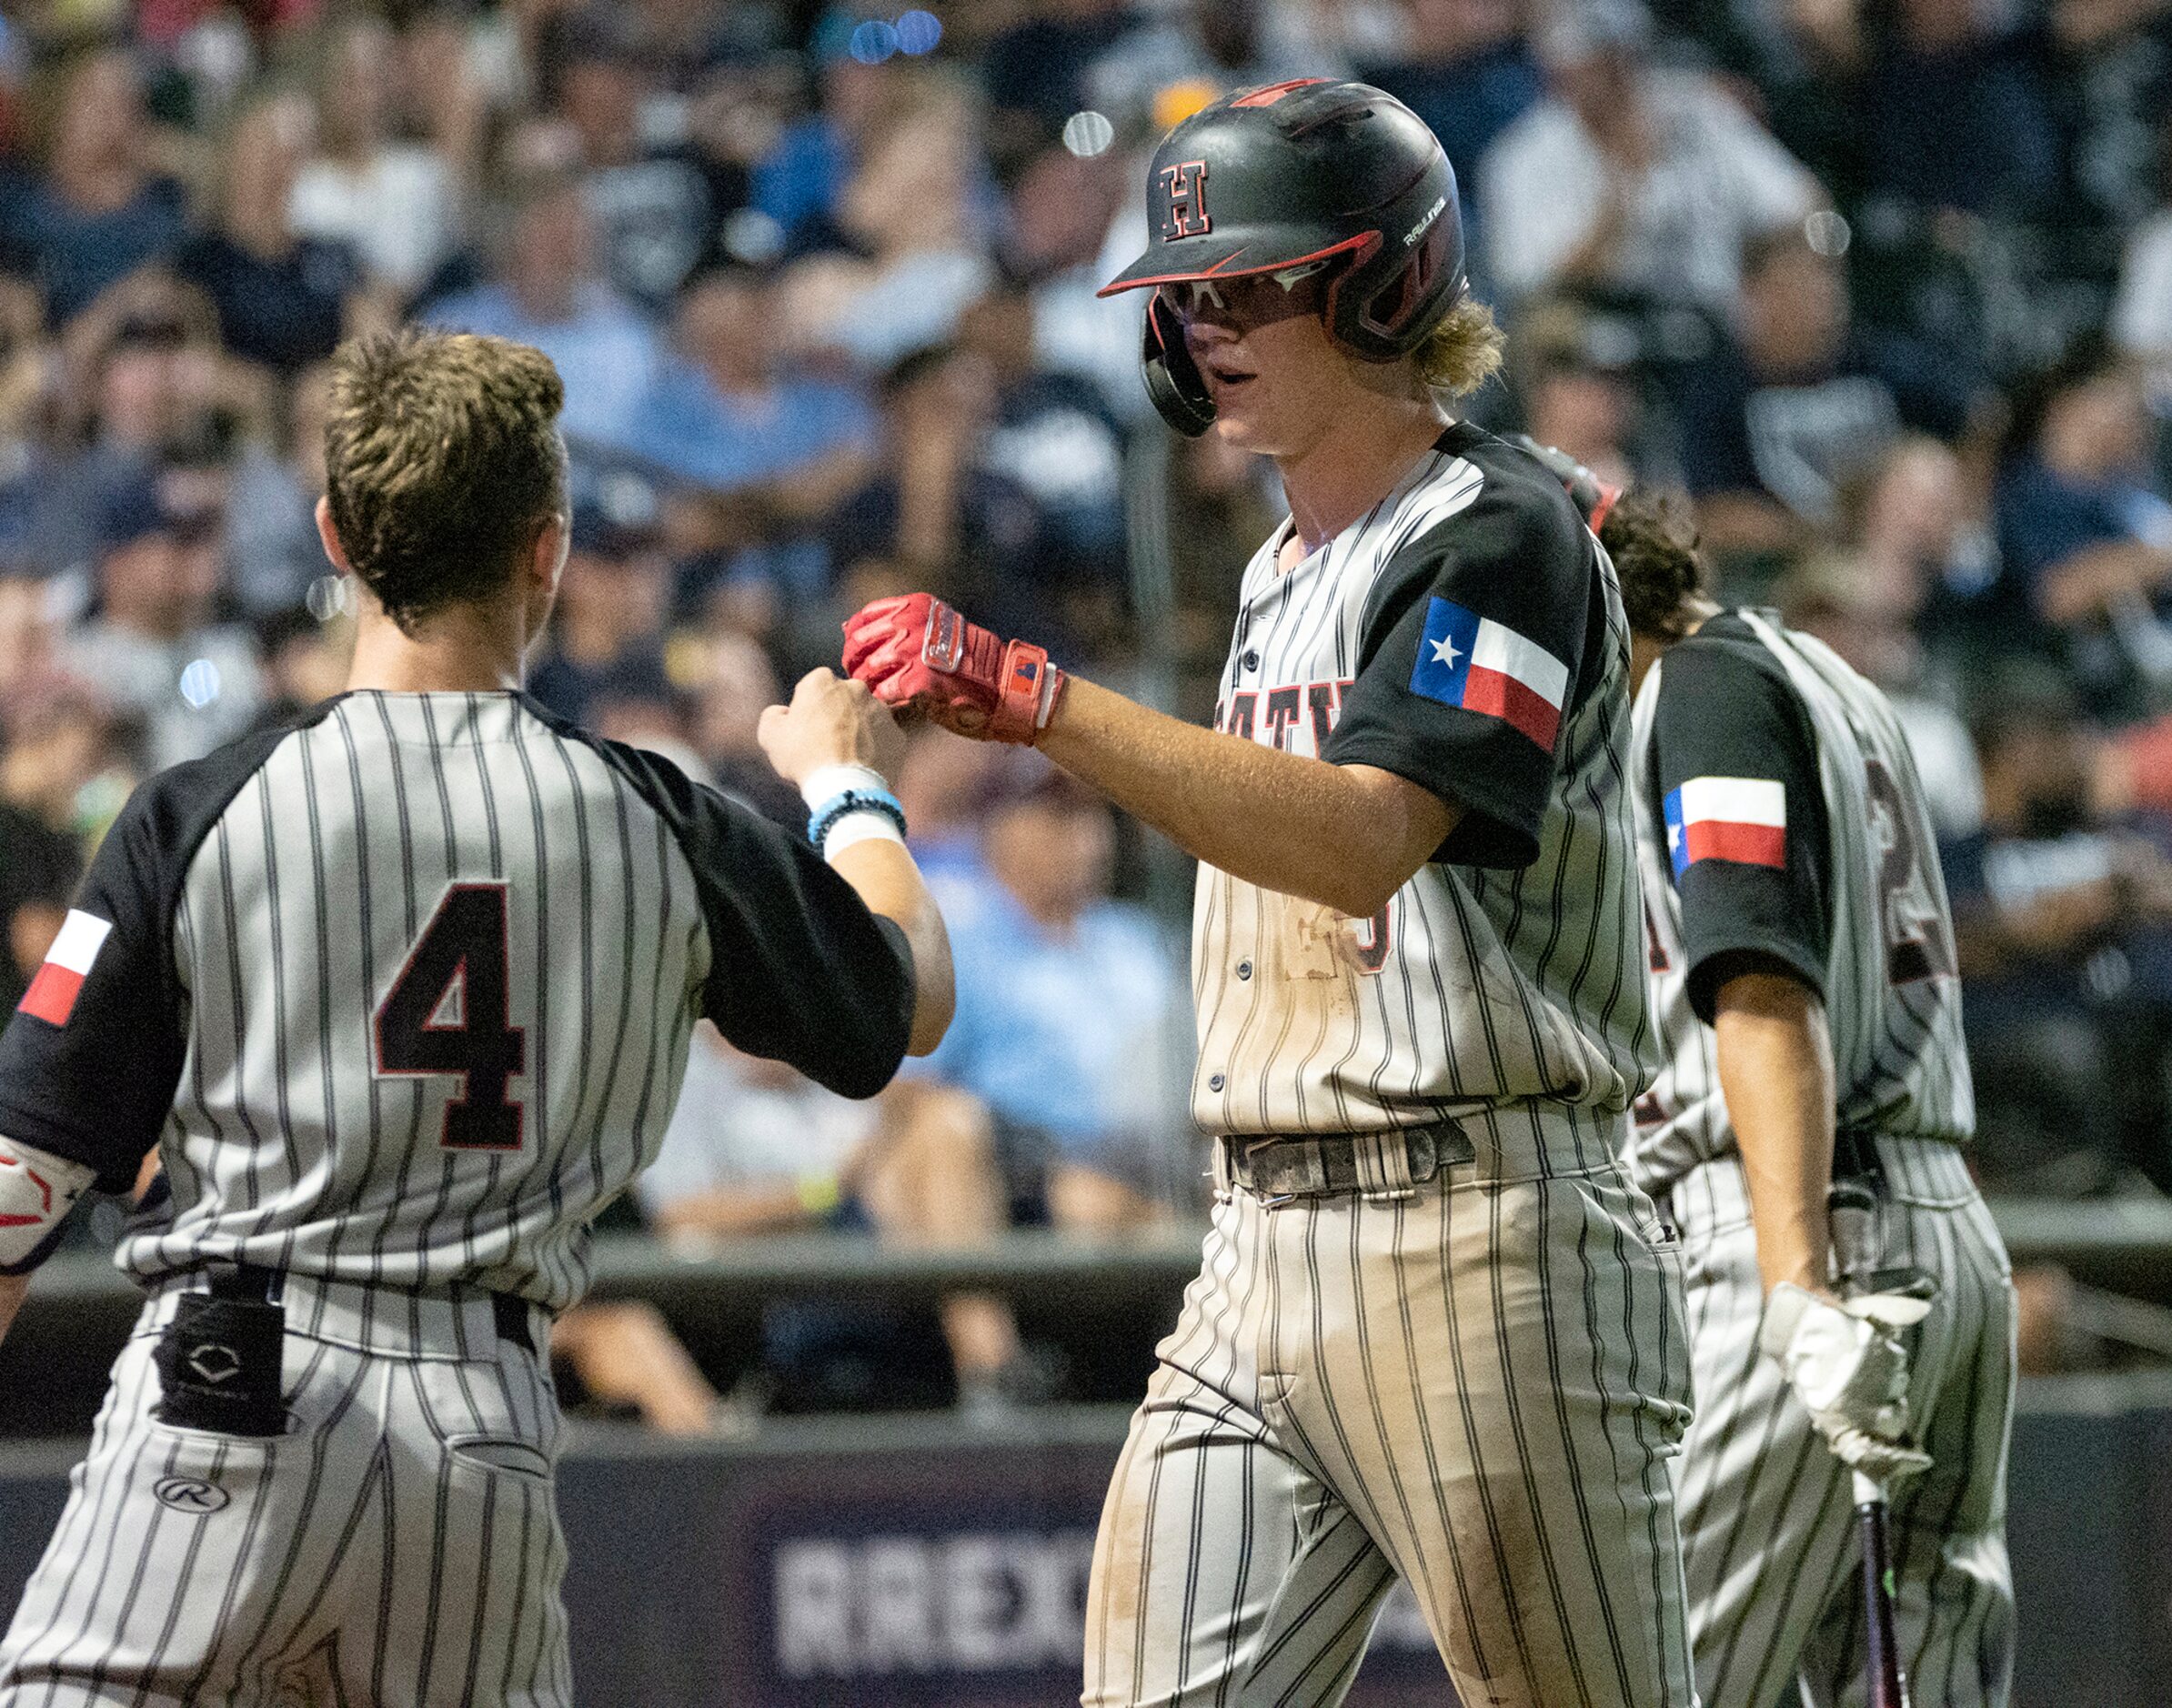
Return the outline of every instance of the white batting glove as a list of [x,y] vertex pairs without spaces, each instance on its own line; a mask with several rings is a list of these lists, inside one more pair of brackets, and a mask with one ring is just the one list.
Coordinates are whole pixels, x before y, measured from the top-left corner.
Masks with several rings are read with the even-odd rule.
[[1907,1351],[1892,1331],[1920,1320],[1926,1308],[1922,1301],[1892,1295],[1868,1295],[1842,1305],[1790,1283],[1782,1283],[1768,1296],[1760,1333],[1761,1349],[1778,1361],[1796,1395],[1835,1455],[1852,1468],[1883,1483],[1922,1472],[1933,1462],[1912,1442],[1906,1416]]

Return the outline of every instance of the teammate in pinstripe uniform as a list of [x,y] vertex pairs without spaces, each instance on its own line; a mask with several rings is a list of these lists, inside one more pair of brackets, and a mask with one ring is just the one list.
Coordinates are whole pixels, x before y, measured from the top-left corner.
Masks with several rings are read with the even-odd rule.
[[60,1524],[0,1647],[0,1704],[13,1708],[121,1704],[570,1704],[559,1537],[550,1484],[559,1423],[541,1347],[549,1320],[584,1291],[589,1220],[656,1152],[699,1020],[849,1094],[869,1095],[942,1034],[950,1000],[948,947],[872,760],[897,740],[891,718],[860,688],[819,671],[762,726],[772,761],[817,798],[829,859],[649,756],[568,727],[518,691],[523,654],[548,615],[567,548],[559,379],[540,352],[494,339],[403,333],[340,354],[318,521],[328,552],[359,581],[360,622],[349,693],[141,787],[101,847],[66,926],[0,1044],[0,1329],[71,1201],[89,1187],[125,1191],[156,1147],[171,1198],[132,1223],[116,1260],[151,1295],[123,1354]]
[[[1698,1681],[1706,1708],[1768,1708],[1791,1676],[1809,1705],[1863,1701],[1865,1665],[1850,1471],[1895,1482],[1897,1630],[1916,1703],[1962,1708],[2005,1703],[2012,1663],[2014,1608],[2004,1536],[2005,1478],[2014,1372],[2014,1301],[2006,1255],[1963,1158],[1974,1120],[1950,922],[1929,819],[1902,728],[1881,694],[1822,645],[1756,610],[1722,610],[1702,596],[1696,561],[1663,507],[1629,497],[1604,523],[1635,635],[1634,775],[1654,1013],[1667,1060],[1637,1111],[1630,1163],[1642,1186],[1667,1207],[1684,1242],[1697,1410],[1676,1478]],[[1871,1191],[1870,1239],[1850,1241],[1865,1293],[1935,1288],[1927,1312],[1837,1299],[1827,1190],[1837,1176]]]
[[1112,1479],[1091,1578],[1083,1701],[1091,1708],[1337,1703],[1358,1666],[1381,1597],[1398,1573],[1415,1590],[1465,1708],[1693,1708],[1668,1462],[1686,1421],[1688,1381],[1678,1282],[1651,1208],[1619,1164],[1629,1105],[1651,1070],[1626,766],[1628,635],[1605,557],[1542,465],[1445,413],[1499,358],[1491,317],[1465,296],[1453,177],[1436,142],[1407,109],[1362,84],[1279,85],[1215,103],[1163,139],[1150,184],[1151,248],[1110,288],[1148,287],[1148,387],[1172,423],[1277,458],[1292,512],[1247,568],[1215,731],[1187,727],[1051,668],[1040,648],[1001,640],[924,594],[878,603],[848,624],[847,666],[879,693],[968,732],[1030,742],[1180,843],[1201,862],[1193,942],[1201,1049],[1193,1114],[1214,1135],[1218,1199],[1204,1258]]

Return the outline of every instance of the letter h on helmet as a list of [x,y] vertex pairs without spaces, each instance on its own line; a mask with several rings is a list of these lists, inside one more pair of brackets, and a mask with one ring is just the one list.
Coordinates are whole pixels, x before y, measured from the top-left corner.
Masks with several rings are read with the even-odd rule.
[[[1241,92],[1210,105],[1171,130],[1157,147],[1149,181],[1149,249],[1099,293],[1258,275],[1320,263],[1333,266],[1322,296],[1324,328],[1337,344],[1364,361],[1392,362],[1412,351],[1453,306],[1467,285],[1463,243],[1453,170],[1437,139],[1413,113],[1380,89],[1347,80],[1302,79]],[[1141,361],[1149,396],[1172,428],[1193,437],[1206,431],[1216,412],[1168,302],[1157,293],[1146,313]]]

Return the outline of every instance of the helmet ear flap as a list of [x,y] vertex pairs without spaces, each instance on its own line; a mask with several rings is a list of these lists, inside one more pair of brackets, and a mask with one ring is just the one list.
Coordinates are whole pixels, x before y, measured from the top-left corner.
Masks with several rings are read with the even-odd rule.
[[1177,316],[1158,289],[1149,296],[1142,331],[1142,371],[1147,392],[1157,411],[1171,428],[1189,438],[1202,436],[1214,420],[1217,412],[1197,365],[1190,356]]

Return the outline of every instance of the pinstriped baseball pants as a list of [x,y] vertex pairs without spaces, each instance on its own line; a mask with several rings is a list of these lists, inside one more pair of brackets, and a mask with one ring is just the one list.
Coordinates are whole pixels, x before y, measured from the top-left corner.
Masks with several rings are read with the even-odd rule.
[[1220,1194],[1197,1277],[1122,1449],[1102,1515],[1087,1601],[1084,1708],[1259,1708],[1339,1703],[1355,1673],[1383,1593],[1398,1574],[1413,1589],[1465,1708],[1694,1708],[1668,1466],[1686,1422],[1689,1383],[1679,1280],[1646,1199],[1613,1169],[1502,1182],[1463,1164],[1401,1195],[1349,1193],[1266,1203],[1242,1190]]
[[534,1355],[482,1328],[465,1356],[378,1356],[287,1331],[285,1357],[290,1432],[266,1440],[177,1428],[156,1421],[155,1301],[116,1363],[86,1461],[73,1474],[70,1501],[0,1649],[0,1708],[322,1708],[366,1703],[375,1708],[567,1708],[571,1703],[566,1623],[558,1592],[566,1557],[549,1482],[559,1425],[555,1400]]
[[[1694,1169],[1667,1196],[1684,1247],[1697,1409],[1676,1473],[1693,1642],[1704,1708],[1769,1708],[1793,1676],[1808,1708],[1863,1703],[1866,1690],[1850,1480],[1756,1341],[1764,1298],[1741,1164],[1732,1157]],[[1930,1708],[2005,1708],[2012,1673],[2015,1611],[2005,1535],[2006,1473],[2015,1372],[2013,1289],[2004,1248],[1957,1149],[1928,1140],[1878,1140],[1890,1190],[1882,1226],[1887,1264],[1909,1263],[1935,1276],[1941,1289],[1927,1319],[1906,1334],[1911,1351],[1910,1417],[1935,1468],[1895,1490],[1892,1506],[1896,1630],[1914,1702]]]

